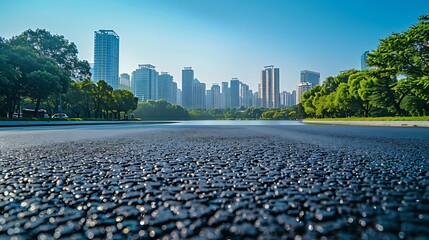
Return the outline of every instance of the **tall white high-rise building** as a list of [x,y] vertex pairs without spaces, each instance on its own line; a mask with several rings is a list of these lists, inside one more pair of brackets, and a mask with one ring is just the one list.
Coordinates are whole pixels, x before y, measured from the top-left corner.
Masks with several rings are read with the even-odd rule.
[[312,84],[308,82],[302,82],[297,85],[296,94],[296,104],[297,104],[301,103],[302,95],[302,94],[306,92],[312,88]]
[[281,94],[281,106],[284,107],[288,107],[296,105],[296,90],[294,90],[291,92],[283,91]]
[[157,94],[158,84],[158,73],[155,69],[155,66],[148,64],[141,64],[138,69],[134,70],[132,74],[132,87],[134,95],[139,99],[139,102],[143,102],[149,100],[157,100],[158,98]]
[[230,92],[229,83],[227,82],[222,82],[222,91],[221,95],[222,95],[221,107],[222,109],[229,108],[231,107],[230,98]]
[[252,106],[255,107],[260,108],[261,106],[261,98],[259,92],[255,92],[253,93],[252,102]]
[[241,83],[240,86],[240,107],[250,107],[252,106],[253,98],[253,94],[248,85],[243,83]]
[[276,108],[280,106],[280,97],[279,72],[279,68],[276,68],[272,65],[268,66],[265,66],[263,70],[261,71],[261,75],[260,90],[259,90],[261,97],[261,103],[262,107],[271,108]]
[[92,80],[97,83],[99,80],[103,80],[115,89],[119,89],[119,36],[112,30],[101,30],[95,31],[94,44],[94,70]]
[[212,106],[210,106],[214,109],[220,109],[221,107],[222,97],[221,93],[221,89],[219,85],[217,84],[213,84],[211,88],[211,94],[212,102],[211,100]]

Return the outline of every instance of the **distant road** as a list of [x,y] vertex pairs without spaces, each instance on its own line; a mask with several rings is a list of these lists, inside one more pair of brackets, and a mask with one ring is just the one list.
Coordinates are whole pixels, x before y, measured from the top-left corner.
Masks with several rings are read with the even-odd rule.
[[341,125],[362,126],[387,126],[406,127],[429,127],[429,121],[348,121],[328,120],[304,120],[305,123],[322,124]]
[[23,238],[105,239],[164,238],[238,239],[263,237],[273,239],[301,237],[305,239],[333,238],[338,239],[427,239],[429,233],[429,128],[371,127],[321,125],[306,125],[298,122],[248,121],[199,121],[171,124],[149,125],[109,125],[8,128],[0,130],[0,239]]

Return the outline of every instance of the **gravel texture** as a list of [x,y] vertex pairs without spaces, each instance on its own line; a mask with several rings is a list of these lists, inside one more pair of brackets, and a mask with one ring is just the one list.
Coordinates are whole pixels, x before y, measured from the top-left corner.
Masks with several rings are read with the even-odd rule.
[[241,128],[210,128],[171,129],[119,138],[71,142],[11,151],[5,150],[0,153],[0,239],[51,239],[56,238],[79,239],[149,239],[153,238],[168,239],[316,239],[429,239],[429,145],[427,141],[403,139],[394,142],[390,139],[345,136],[318,143],[310,132],[297,137],[296,133],[285,131],[278,133],[274,127],[252,131]]

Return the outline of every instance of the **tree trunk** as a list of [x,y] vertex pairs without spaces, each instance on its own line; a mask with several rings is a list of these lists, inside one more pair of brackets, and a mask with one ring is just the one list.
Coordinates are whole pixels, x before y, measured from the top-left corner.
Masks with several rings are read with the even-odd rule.
[[40,102],[41,102],[40,98],[37,98],[36,103],[35,109],[34,112],[33,117],[37,117],[38,119],[39,115],[38,117],[38,113],[40,106]]
[[369,101],[366,101],[366,106],[363,107],[364,115],[366,117],[370,116],[369,115],[369,111],[370,111],[372,107],[369,103]]
[[7,101],[7,117],[9,118],[13,118],[14,105],[13,107],[13,101]]
[[399,98],[397,102],[395,101],[394,105],[396,112],[397,110],[397,115],[402,116],[403,114],[402,110],[400,106],[401,103],[404,98],[405,98],[406,94],[407,93],[403,93],[400,98]]

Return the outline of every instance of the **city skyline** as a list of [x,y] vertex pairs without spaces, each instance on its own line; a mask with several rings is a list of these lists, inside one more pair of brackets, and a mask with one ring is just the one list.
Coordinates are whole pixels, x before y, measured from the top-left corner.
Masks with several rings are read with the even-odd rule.
[[[286,1],[263,1],[251,0],[245,4],[237,1],[205,1],[185,0],[180,2],[171,0],[161,1],[130,1],[126,4],[118,1],[68,1],[54,2],[46,0],[34,1],[17,0],[13,1],[0,0],[4,12],[0,17],[0,37],[9,38],[28,29],[44,28],[54,34],[64,35],[68,39],[76,44],[80,52],[79,57],[93,63],[93,32],[99,29],[113,29],[121,37],[120,46],[120,61],[119,72],[131,74],[140,63],[150,62],[162,71],[169,71],[181,87],[181,69],[185,66],[192,66],[197,73],[200,80],[210,86],[214,83],[221,83],[235,77],[248,84],[251,90],[258,89],[260,67],[271,64],[282,69],[280,76],[280,90],[293,90],[299,81],[301,70],[310,69],[321,73],[321,83],[329,76],[350,68],[360,69],[360,57],[364,51],[375,49],[380,39],[394,32],[404,31],[408,26],[417,22],[417,18],[429,8],[429,2],[414,0],[408,1],[406,5],[401,1],[345,1],[333,0],[327,3],[319,1],[296,2]],[[274,10],[269,13],[263,13],[257,18],[253,17],[260,11],[268,8]]]

